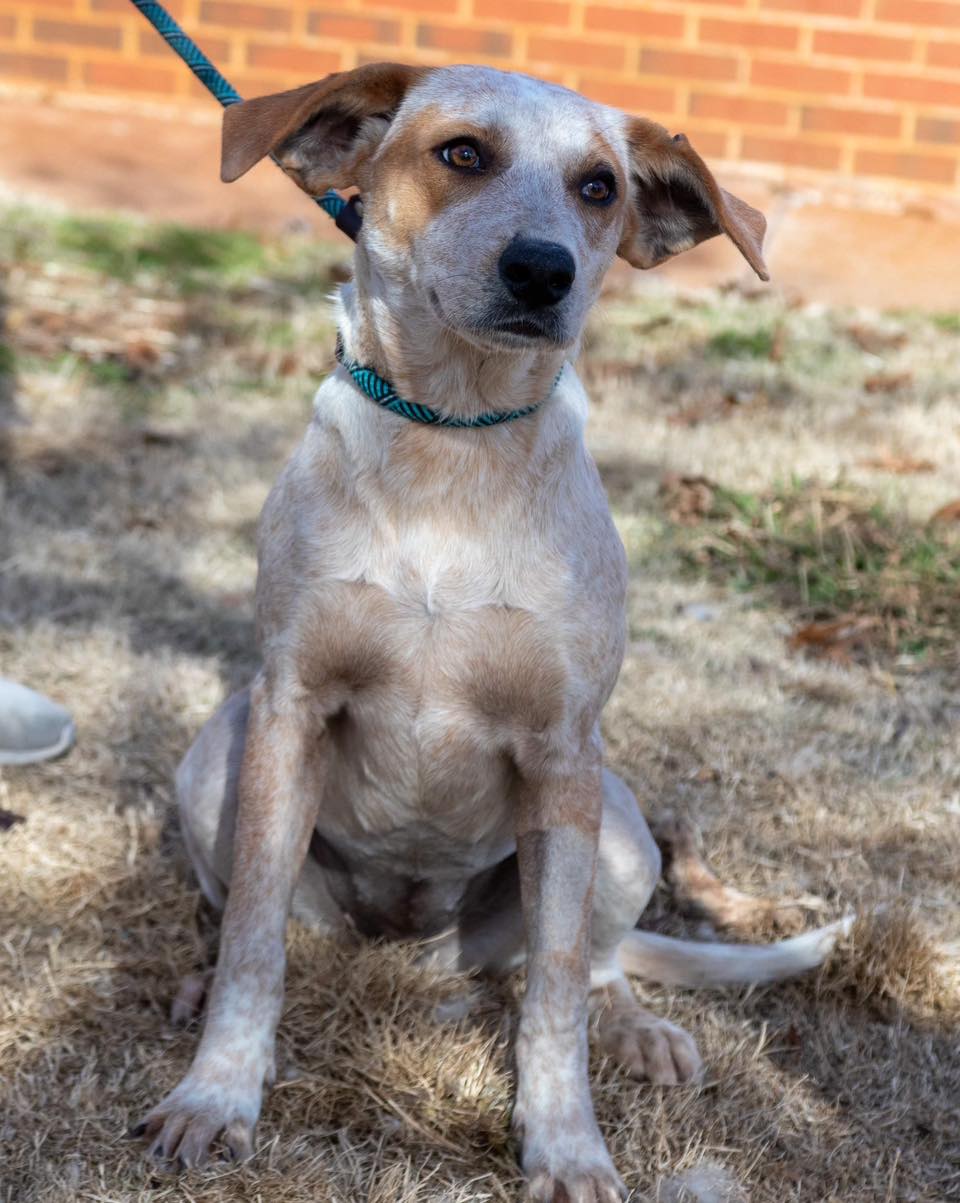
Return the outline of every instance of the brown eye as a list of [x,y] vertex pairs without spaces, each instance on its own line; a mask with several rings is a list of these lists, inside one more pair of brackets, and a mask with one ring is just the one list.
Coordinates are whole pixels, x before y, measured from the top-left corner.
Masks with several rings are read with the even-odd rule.
[[581,185],[580,191],[583,198],[591,203],[602,204],[612,199],[614,192],[613,180],[606,176],[598,176],[587,181]]
[[460,170],[478,170],[482,168],[482,163],[480,155],[476,147],[468,142],[456,142],[441,149],[441,159],[451,166]]

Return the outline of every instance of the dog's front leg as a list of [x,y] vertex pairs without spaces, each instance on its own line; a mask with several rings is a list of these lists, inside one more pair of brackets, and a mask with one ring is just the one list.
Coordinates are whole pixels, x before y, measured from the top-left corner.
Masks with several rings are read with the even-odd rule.
[[309,702],[284,696],[261,678],[254,684],[241,773],[232,871],[222,928],[218,960],[203,1033],[188,1075],[146,1118],[138,1131],[152,1140],[153,1155],[190,1167],[205,1163],[212,1143],[222,1132],[228,1152],[235,1158],[249,1157],[264,1084],[274,1075],[274,1037],[283,997],[285,927],[293,890],[302,866],[317,814],[326,764],[326,740],[321,724],[311,720]]
[[518,801],[517,844],[527,948],[527,983],[517,1039],[517,1099],[513,1121],[523,1143],[522,1164],[528,1178],[528,1199],[533,1203],[616,1203],[625,1193],[595,1121],[588,1079],[587,1011],[592,897],[601,815],[601,769],[599,757],[591,747],[573,764],[555,763],[523,775]]

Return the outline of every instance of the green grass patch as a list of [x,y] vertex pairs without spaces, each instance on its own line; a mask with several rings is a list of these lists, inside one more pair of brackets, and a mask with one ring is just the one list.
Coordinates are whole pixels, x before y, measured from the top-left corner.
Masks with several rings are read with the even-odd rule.
[[933,315],[932,322],[940,330],[949,333],[956,334],[960,334],[960,313],[956,312],[947,312]]
[[128,284],[134,282],[156,293],[227,295],[255,286],[258,292],[273,292],[275,301],[288,291],[298,296],[323,294],[331,289],[333,265],[343,262],[344,248],[304,235],[265,240],[248,231],[190,227],[174,223],[151,223],[124,216],[65,216],[21,207],[5,210],[0,228],[0,264],[22,263],[39,266],[53,262]]
[[671,534],[684,565],[739,590],[765,595],[805,620],[828,620],[848,615],[876,619],[889,651],[954,653],[960,622],[960,533],[945,525],[924,527],[841,481],[827,487],[795,479],[761,494],[731,490],[700,480],[693,486],[680,481],[664,499],[673,519]]
[[69,217],[60,220],[54,227],[55,246],[58,251],[105,275],[128,281],[145,272],[161,273],[183,285],[205,274],[237,277],[263,268],[266,257],[263,246],[255,236],[247,232],[215,229],[196,229],[174,224],[146,225],[118,218]]
[[750,331],[727,329],[719,331],[710,337],[706,345],[708,353],[726,358],[770,359],[775,345],[775,330],[770,327],[761,327]]

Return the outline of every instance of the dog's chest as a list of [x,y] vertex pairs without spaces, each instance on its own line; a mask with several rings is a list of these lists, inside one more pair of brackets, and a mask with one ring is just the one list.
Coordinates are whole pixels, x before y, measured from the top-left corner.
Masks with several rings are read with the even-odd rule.
[[420,844],[419,831],[436,831],[457,845],[489,845],[502,850],[508,829],[511,752],[526,733],[541,733],[561,721],[571,680],[561,628],[567,583],[565,566],[545,554],[516,555],[478,537],[410,530],[399,536],[368,537],[366,548],[356,542],[330,558],[307,640],[306,682],[343,681],[346,693],[330,727],[336,752],[326,815],[337,830],[329,834],[366,838],[376,834]]

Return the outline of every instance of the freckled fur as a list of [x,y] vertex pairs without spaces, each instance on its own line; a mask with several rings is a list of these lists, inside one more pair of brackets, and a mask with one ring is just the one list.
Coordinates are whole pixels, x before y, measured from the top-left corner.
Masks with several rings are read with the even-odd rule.
[[[587,1014],[592,1008],[601,1038],[632,1070],[665,1082],[692,1077],[700,1067],[690,1037],[636,1006],[620,958],[643,970],[647,938],[632,930],[657,881],[660,857],[631,792],[603,766],[598,719],[618,674],[625,637],[626,559],[582,435],[588,403],[571,364],[586,314],[616,253],[647,265],[692,226],[695,239],[724,230],[757,267],[763,218],[720,191],[695,153],[654,127],[541,81],[482,68],[425,69],[378,64],[226,110],[222,176],[233,180],[269,152],[308,190],[357,184],[364,190],[365,213],[353,285],[341,289],[337,317],[347,353],[389,378],[404,396],[454,416],[542,403],[530,417],[483,431],[418,427],[362,398],[341,368],[320,387],[312,423],[267,500],[260,523],[257,622],[264,667],[250,688],[229,700],[200,733],[177,778],[186,843],[208,898],[227,907],[205,1029],[189,1075],[144,1121],[161,1155],[199,1165],[220,1130],[237,1156],[249,1155],[264,1082],[272,1078],[274,1033],[282,999],[284,923],[289,910],[325,931],[431,936],[436,962],[499,972],[526,960],[528,985],[518,1034],[516,1122],[531,1201],[611,1203],[623,1190],[595,1122],[587,1079]],[[499,256],[515,236],[560,242],[577,264],[574,285],[557,309],[551,337],[535,340],[497,331]],[[488,147],[489,171],[468,179],[439,163],[434,148],[461,134]],[[588,207],[578,191],[582,175],[607,162],[619,184],[610,206]],[[699,951],[673,943],[648,958],[694,977],[703,970]],[[732,974],[740,953],[709,946]]]

